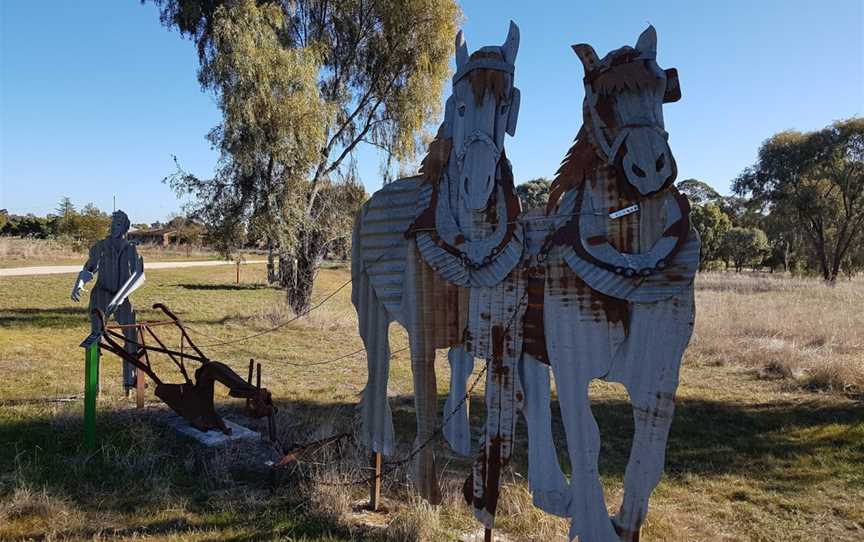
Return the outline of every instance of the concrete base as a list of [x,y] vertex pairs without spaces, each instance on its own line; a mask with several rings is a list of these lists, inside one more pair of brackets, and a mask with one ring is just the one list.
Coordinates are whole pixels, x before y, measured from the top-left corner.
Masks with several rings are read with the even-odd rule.
[[227,419],[224,419],[225,423],[231,430],[231,434],[227,435],[217,430],[212,430],[205,432],[200,431],[190,425],[188,421],[177,415],[172,413],[166,417],[166,424],[171,428],[185,436],[189,437],[208,447],[214,447],[222,445],[232,441],[251,439],[261,439],[260,433],[251,430],[243,426],[237,424]]

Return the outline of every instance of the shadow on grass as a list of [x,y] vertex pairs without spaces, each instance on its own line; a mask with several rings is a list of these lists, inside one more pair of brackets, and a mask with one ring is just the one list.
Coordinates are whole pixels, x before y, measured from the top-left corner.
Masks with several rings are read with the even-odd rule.
[[79,307],[35,308],[0,309],[0,328],[40,328],[44,327],[61,328],[72,328],[84,325],[90,326],[87,314],[87,306],[86,302]]
[[276,289],[268,285],[259,283],[243,284],[196,284],[182,283],[180,284],[176,284],[177,287],[188,290],[199,291],[243,291],[269,289]]
[[[0,513],[11,505],[10,519],[21,519],[21,526],[13,527],[11,521],[0,527],[2,540],[24,540],[162,537],[170,538],[190,535],[197,539],[224,540],[300,539],[311,541],[357,540],[357,530],[306,505],[296,474],[266,468],[264,460],[274,458],[268,445],[253,440],[210,450],[168,429],[164,423],[165,413],[162,409],[134,410],[108,410],[101,404],[97,418],[97,449],[91,452],[82,447],[83,427],[80,404],[64,410],[64,414],[50,415],[43,409],[37,416],[31,406],[0,411],[0,496]],[[20,488],[59,504],[61,510],[70,508],[100,518],[65,528],[57,524],[51,507],[30,506],[26,501],[16,510],[13,496]],[[236,401],[220,407],[221,413],[235,419],[242,418],[240,402]]]
[[[262,460],[254,467],[225,461],[221,451],[206,450],[163,427],[151,412],[101,410],[98,418],[100,449],[91,454],[82,449],[80,404],[60,415],[12,409],[0,413],[0,470],[11,474],[0,478],[0,502],[18,487],[44,488],[49,494],[62,496],[84,511],[143,515],[179,506],[190,519],[160,520],[114,531],[83,530],[61,533],[59,537],[90,538],[101,532],[119,538],[136,535],[181,535],[185,532],[214,530],[214,539],[245,540],[294,536],[309,540],[357,539],[357,532],[335,520],[318,516],[305,506],[289,476],[264,469]],[[685,475],[706,478],[736,476],[766,491],[778,491],[790,498],[818,483],[853,484],[862,475],[856,471],[864,461],[864,405],[847,402],[814,401],[743,404],[703,400],[680,400],[668,445],[666,472],[672,483],[686,483]],[[351,430],[353,403],[278,400],[282,435],[280,441],[283,450],[312,438],[316,430]],[[603,436],[600,471],[603,477],[622,477],[630,451],[633,424],[631,406],[624,400],[602,399],[592,406]],[[389,461],[400,460],[409,450],[416,430],[412,397],[404,395],[390,398],[400,451]],[[520,417],[511,468],[527,475],[527,433]],[[473,459],[441,460],[438,468],[447,463],[446,478],[465,479]],[[553,403],[553,428],[565,472],[568,468],[558,403]],[[485,416],[483,400],[476,396],[471,402],[472,424],[476,431]],[[219,405],[222,414],[234,418],[241,410],[238,402]],[[440,439],[435,445],[442,456],[448,456]],[[21,538],[45,538],[38,533],[26,533]]]

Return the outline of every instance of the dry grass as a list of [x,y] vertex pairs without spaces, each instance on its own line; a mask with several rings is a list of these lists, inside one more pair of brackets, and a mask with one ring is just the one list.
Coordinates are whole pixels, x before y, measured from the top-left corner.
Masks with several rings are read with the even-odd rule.
[[[42,265],[61,265],[82,264],[86,258],[86,249],[77,247],[74,243],[57,240],[51,240],[20,238],[1,236],[0,241],[0,268],[33,266]],[[148,245],[139,245],[139,253],[148,261],[166,261],[192,259],[196,260],[219,259],[219,255],[210,250],[200,248]]]
[[[666,475],[654,494],[642,539],[667,542],[726,541],[850,542],[864,539],[864,446],[864,406],[852,397],[862,349],[861,282],[842,283],[831,290],[819,282],[709,273],[699,277],[696,333],[682,371],[678,407],[670,438]],[[206,451],[164,429],[156,402],[139,414],[121,396],[118,363],[106,356],[99,410],[100,448],[92,453],[81,448],[81,402],[0,406],[0,539],[295,540],[330,542],[353,540],[399,541],[482,540],[482,532],[462,498],[460,488],[473,460],[454,457],[441,442],[435,443],[445,502],[434,508],[417,498],[405,465],[386,472],[383,513],[363,511],[369,490],[362,481],[369,476],[369,455],[350,438],[326,446],[290,467],[275,472],[263,466],[273,455],[267,446]],[[286,448],[354,428],[355,405],[367,374],[363,355],[311,370],[286,364],[329,360],[361,347],[347,287],[319,310],[256,340],[203,349],[243,375],[250,356],[264,363],[264,379],[278,403],[279,446]],[[83,308],[67,301],[72,275],[0,278],[0,396],[3,400],[80,394],[81,350],[76,346],[87,330]],[[282,292],[263,285],[264,266],[251,264],[243,273],[245,284],[235,286],[231,267],[148,271],[148,282],[134,297],[140,319],[156,319],[151,303],[162,300],[188,322],[201,343],[240,338],[286,322],[294,316],[284,306]],[[496,535],[503,541],[565,541],[568,522],[534,509],[526,485],[525,430],[519,428],[512,465],[506,471]],[[600,470],[611,512],[621,500],[621,480],[629,451],[633,416],[621,387],[598,382],[591,390],[603,439]],[[395,461],[411,451],[415,424],[408,353],[400,351],[391,364],[390,393],[398,439]],[[318,276],[313,304],[343,284],[349,275],[346,269],[326,269]],[[221,411],[237,417],[240,405],[219,387],[216,395]],[[472,425],[477,428],[483,419],[482,387],[471,401]],[[446,361],[438,360],[440,403],[448,386]],[[406,345],[404,333],[393,325],[390,341],[394,350]],[[564,454],[557,403],[553,408],[556,436]],[[167,362],[156,369],[171,374]]]
[[751,367],[765,378],[781,378],[793,385],[808,388],[857,394],[864,391],[864,280],[842,281],[832,288],[818,280],[741,274],[705,273],[697,278],[697,300],[698,314],[695,336],[688,353],[688,359],[699,362],[718,364],[732,363]]
[[44,261],[75,258],[80,256],[80,252],[73,249],[70,244],[54,240],[44,240],[7,237],[0,237],[0,259],[5,263],[20,263],[34,261]]

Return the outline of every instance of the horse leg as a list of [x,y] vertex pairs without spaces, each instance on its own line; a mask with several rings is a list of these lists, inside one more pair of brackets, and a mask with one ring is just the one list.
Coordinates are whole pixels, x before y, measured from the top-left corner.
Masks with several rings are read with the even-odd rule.
[[692,292],[686,293],[670,300],[647,304],[634,304],[630,334],[621,352],[622,357],[613,364],[612,377],[626,386],[632,404],[635,424],[632,446],[624,481],[624,496],[621,507],[614,520],[621,542],[638,542],[640,527],[647,514],[649,497],[661,478],[664,469],[666,445],[675,407],[674,399],[682,356],[692,334],[693,310]]
[[449,349],[448,356],[451,371],[450,390],[444,408],[445,419],[443,429],[443,434],[453,451],[464,456],[469,456],[471,452],[471,440],[468,405],[468,400],[464,400],[467,392],[467,383],[474,367],[474,357],[461,346],[456,346]]
[[640,527],[647,513],[650,494],[659,482],[664,469],[666,443],[674,411],[674,393],[656,392],[635,396],[631,394],[633,409],[635,428],[630,456],[625,473],[624,488],[624,498],[620,509],[614,520],[616,530],[622,542],[638,542]]
[[550,405],[551,397],[549,367],[528,354],[524,354],[518,366],[525,396],[522,412],[525,418],[528,434],[529,458],[529,489],[532,494],[534,505],[547,512],[563,517],[567,517],[570,500],[570,494],[567,481],[560,467],[552,434]]
[[579,374],[579,364],[573,359],[569,363],[553,364],[553,369],[556,381],[567,440],[567,445],[572,471],[570,486],[571,500],[568,514],[572,517],[569,536],[572,541],[578,535],[580,541],[591,542],[618,542],[618,538],[609,519],[598,471],[598,460],[600,449],[600,438],[599,429],[591,411],[588,390],[589,381]]
[[387,387],[389,374],[390,352],[388,332],[390,320],[385,308],[379,301],[365,271],[354,274],[354,289],[352,293],[352,301],[357,309],[360,334],[366,350],[368,369],[368,380],[363,392],[360,405],[361,419],[361,442],[370,450],[390,456],[394,451],[394,431],[391,411],[387,397]]
[[434,363],[435,359],[434,345],[429,341],[411,334],[409,338],[411,349],[411,363],[415,395],[415,406],[417,421],[417,435],[413,445],[413,450],[419,450],[415,458],[415,485],[420,495],[432,504],[438,504],[442,501],[436,474],[433,445],[432,441],[434,436],[437,419],[437,387]]

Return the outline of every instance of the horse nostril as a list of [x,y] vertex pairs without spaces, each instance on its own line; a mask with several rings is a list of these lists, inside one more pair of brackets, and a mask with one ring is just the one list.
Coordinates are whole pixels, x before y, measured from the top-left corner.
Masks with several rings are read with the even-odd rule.
[[661,153],[656,162],[655,167],[656,165],[656,170],[657,172],[661,171],[665,164],[665,153]]
[[635,164],[633,164],[631,168],[631,169],[635,175],[642,178],[646,177],[646,173],[640,168]]

